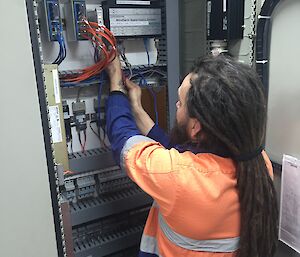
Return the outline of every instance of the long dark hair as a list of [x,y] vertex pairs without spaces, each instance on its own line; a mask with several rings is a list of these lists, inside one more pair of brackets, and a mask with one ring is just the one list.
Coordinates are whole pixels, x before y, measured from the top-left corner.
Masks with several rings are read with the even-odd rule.
[[[202,129],[198,135],[198,141],[201,147],[214,151],[220,148],[229,152],[232,158],[236,160],[240,156],[257,151],[264,143],[267,110],[263,87],[255,71],[248,66],[237,62],[228,57],[220,56],[216,57],[206,57],[197,61],[192,71],[194,75],[191,80],[191,87],[187,95],[187,108],[190,117],[198,119],[202,125]],[[238,253],[238,257],[270,257],[274,255],[277,243],[278,215],[278,210],[275,189],[262,154],[258,155],[250,160],[236,161],[237,173],[237,186],[239,195],[241,218],[240,245]]]

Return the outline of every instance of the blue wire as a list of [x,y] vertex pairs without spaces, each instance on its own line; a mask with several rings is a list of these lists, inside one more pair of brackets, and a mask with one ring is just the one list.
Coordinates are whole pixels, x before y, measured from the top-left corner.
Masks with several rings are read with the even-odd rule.
[[99,74],[94,76],[93,76],[83,81],[79,82],[66,82],[62,81],[61,83],[61,87],[75,87],[82,86],[84,84],[92,84],[105,83],[106,81],[107,80],[103,78],[103,79],[99,81]]
[[61,46],[60,37],[58,33],[57,36],[57,40],[59,44],[59,53],[57,57],[53,63],[53,64],[57,64],[60,59],[61,51]]
[[64,39],[63,34],[63,29],[61,23],[59,28],[60,30],[60,31],[59,35],[61,44],[61,59],[59,63],[60,64],[66,57],[66,48]]
[[66,57],[66,48],[64,40],[63,33],[62,25],[61,24],[56,26],[58,31],[57,36],[57,40],[59,44],[59,53],[57,57],[53,63],[59,65]]
[[83,85],[81,84],[90,84],[101,83],[105,83],[106,81],[104,80],[100,81],[97,79],[93,79],[91,80],[86,80],[82,82],[63,82],[62,80],[61,85],[61,87],[71,88],[72,87],[79,87]]
[[145,86],[150,92],[152,95],[154,103],[155,120],[155,124],[158,125],[158,116],[157,103],[157,99],[155,94],[151,87],[149,86],[146,79],[143,75],[144,74],[139,73],[139,75],[141,78],[139,85],[141,86]]
[[63,34],[62,24],[61,26],[61,36],[63,48],[64,53],[63,56],[63,61],[66,57],[66,47],[64,38],[62,32]]
[[104,75],[104,74],[102,71],[100,74],[100,80],[98,92],[98,105],[97,107],[98,111],[97,109],[98,113],[97,111],[98,123],[100,129],[101,127],[101,114],[100,116],[101,110],[100,111],[101,105],[101,99],[102,89],[103,83],[102,83]]
[[144,43],[144,46],[147,54],[148,66],[150,65],[150,57],[147,44],[148,42],[147,38],[145,38],[143,39]]

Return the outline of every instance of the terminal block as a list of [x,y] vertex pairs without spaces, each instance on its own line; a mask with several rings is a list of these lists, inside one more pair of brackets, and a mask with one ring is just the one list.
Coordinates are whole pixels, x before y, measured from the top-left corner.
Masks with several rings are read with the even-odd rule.
[[74,120],[77,132],[78,131],[82,131],[86,130],[87,126],[86,110],[86,106],[84,101],[80,101],[82,102],[74,102],[72,103],[72,107],[74,118]]
[[75,185],[74,180],[66,180],[65,183],[66,195],[67,200],[74,202],[76,202],[76,200]]
[[77,178],[78,196],[78,199],[80,199],[97,196],[96,191],[96,182],[94,178],[94,176],[87,176],[83,177]]

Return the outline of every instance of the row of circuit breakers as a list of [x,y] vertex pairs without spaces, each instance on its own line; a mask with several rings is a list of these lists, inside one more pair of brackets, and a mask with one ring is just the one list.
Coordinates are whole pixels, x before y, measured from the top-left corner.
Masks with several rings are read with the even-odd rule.
[[49,41],[57,41],[58,34],[63,26],[66,28],[68,41],[73,41],[86,40],[82,35],[84,31],[82,23],[82,18],[88,18],[88,20],[102,24],[109,28],[117,37],[150,37],[160,35],[162,30],[161,27],[161,10],[159,1],[136,1],[114,0],[102,1],[102,7],[95,8],[95,10],[87,12],[85,0],[72,0],[64,5],[65,19],[61,18],[59,2],[58,0],[44,0],[44,10],[46,19],[46,23]]

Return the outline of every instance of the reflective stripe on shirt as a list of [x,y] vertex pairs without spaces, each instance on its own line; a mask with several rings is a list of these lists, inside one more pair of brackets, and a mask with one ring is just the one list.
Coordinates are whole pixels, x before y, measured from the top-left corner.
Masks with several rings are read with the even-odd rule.
[[239,247],[239,243],[240,237],[230,238],[221,239],[205,240],[197,240],[186,237],[177,233],[171,229],[165,221],[161,214],[159,212],[159,224],[162,231],[167,238],[175,245],[188,250],[194,251],[205,252],[228,253],[235,252]]
[[147,253],[155,254],[160,257],[157,244],[157,241],[155,237],[148,236],[144,234],[143,235],[141,241],[140,247],[140,251]]
[[122,169],[125,170],[126,170],[125,167],[124,158],[128,152],[129,151],[133,148],[136,144],[144,142],[155,142],[155,141],[147,137],[139,135],[135,135],[137,136],[130,137],[126,142],[121,152],[120,164]]

